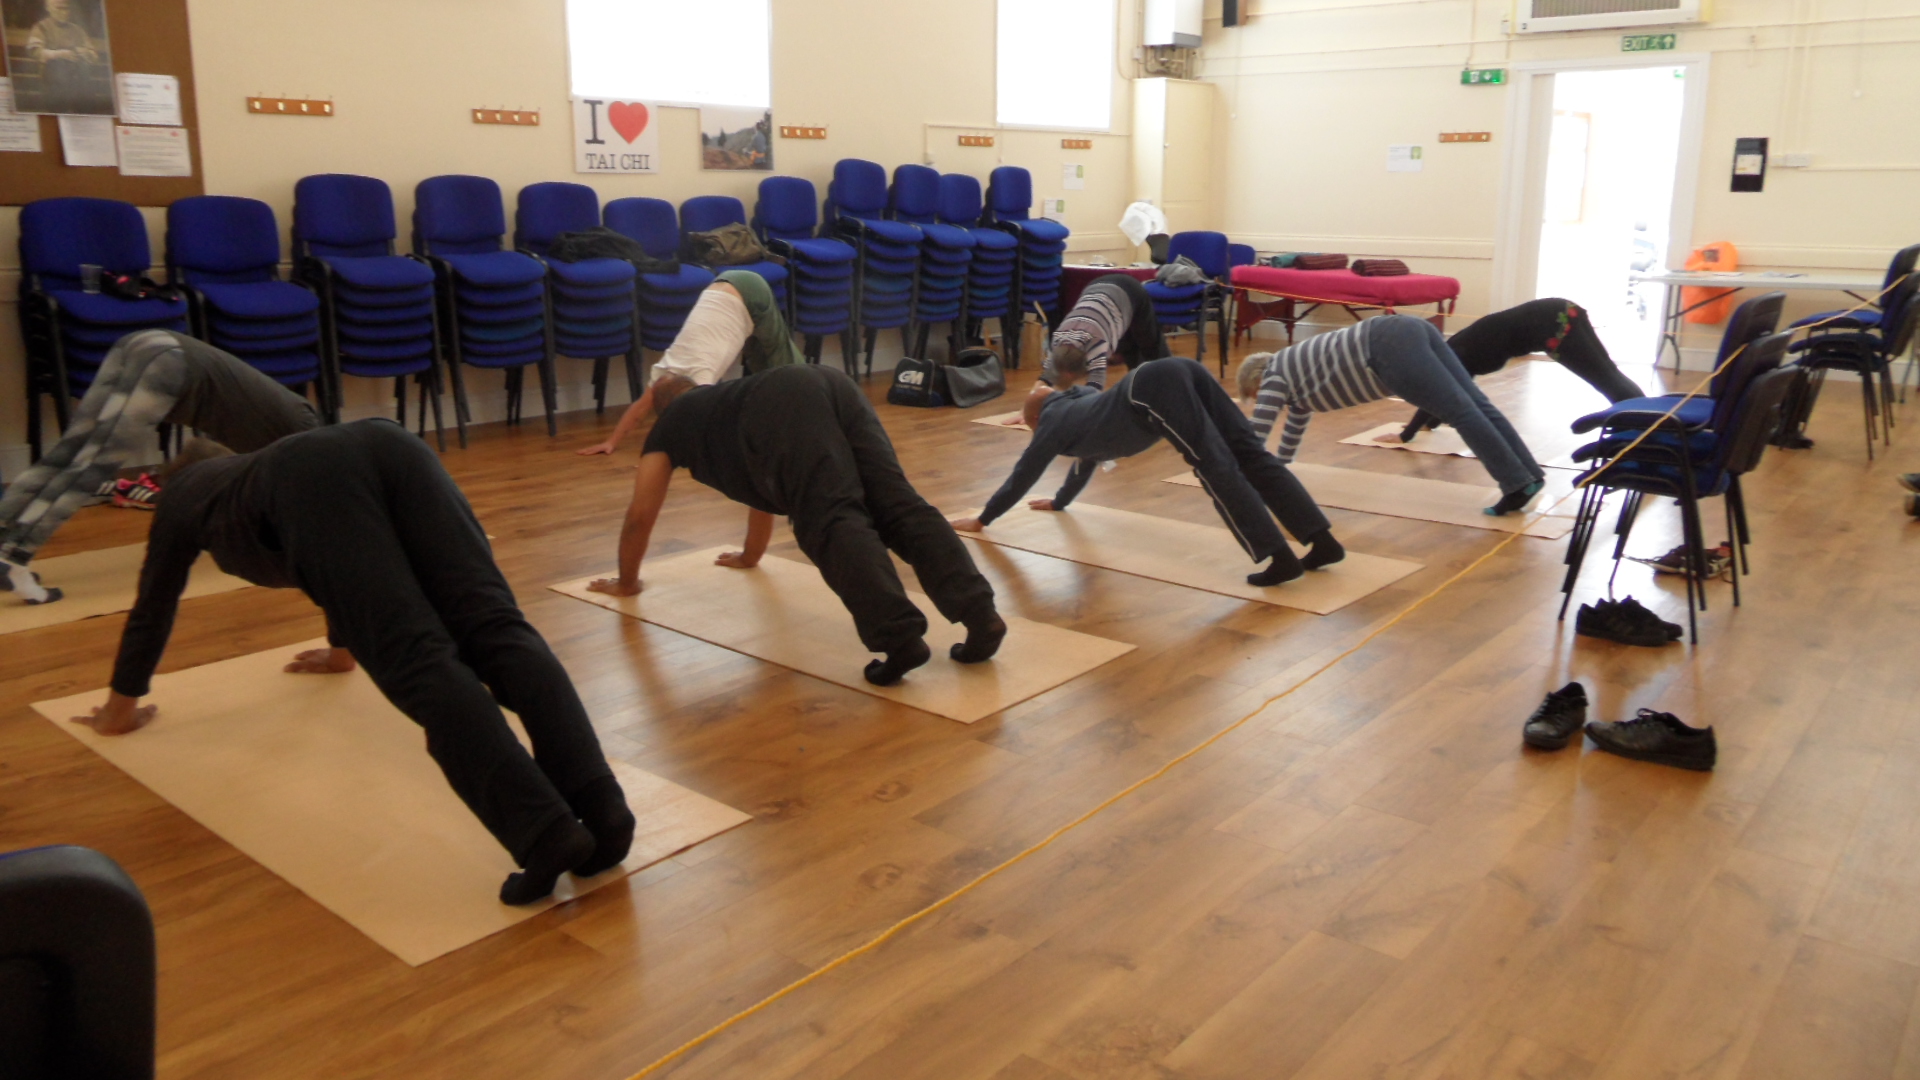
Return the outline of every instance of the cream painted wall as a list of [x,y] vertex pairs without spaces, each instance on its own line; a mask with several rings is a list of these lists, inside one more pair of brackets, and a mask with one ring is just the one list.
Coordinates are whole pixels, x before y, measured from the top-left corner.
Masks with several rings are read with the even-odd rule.
[[[518,188],[541,179],[591,183],[604,199],[640,194],[678,202],[699,194],[732,194],[751,207],[761,174],[701,171],[696,110],[662,109],[662,172],[645,177],[580,177],[573,174],[564,0],[347,0],[305,5],[244,0],[189,0],[207,192],[262,198],[289,224],[293,184],[301,175],[332,170],[382,177],[394,188],[404,251],[414,184],[431,175],[464,171],[492,177],[502,185],[510,212]],[[776,172],[810,178],[823,194],[835,160],[862,156],[889,167],[919,161],[981,177],[1000,164],[1024,165],[1033,173],[1036,198],[1065,196],[1074,252],[1123,254],[1116,224],[1130,196],[1129,123],[1131,96],[1115,65],[1113,134],[1095,135],[1093,151],[1064,151],[1057,131],[1003,131],[993,149],[958,148],[954,125],[980,133],[994,130],[995,0],[897,4],[865,0],[774,0],[773,90],[775,123],[826,125],[827,141],[775,141]],[[12,475],[25,445],[17,316],[17,209],[0,210],[0,385],[9,390],[0,419],[0,470]],[[338,114],[329,119],[254,116],[243,108],[248,94],[332,99]],[[467,111],[474,107],[540,108],[542,127],[475,126]],[[586,364],[563,361],[564,405],[588,406]],[[498,416],[498,376],[483,372],[469,381],[480,417]],[[388,399],[386,386],[349,379],[349,404],[370,413]],[[1121,53],[1138,41],[1136,0],[1120,0]],[[1086,190],[1063,192],[1060,165],[1070,160],[1089,166]],[[164,211],[150,210],[156,260],[160,259]]]
[[[1202,76],[1220,85],[1216,122],[1223,228],[1235,239],[1268,250],[1313,249],[1405,257],[1416,270],[1461,278],[1460,314],[1468,319],[1486,312],[1504,151],[1507,87],[1461,87],[1461,66],[1498,67],[1522,60],[1619,57],[1618,31],[1504,37],[1507,3],[1470,0],[1407,0],[1346,4],[1317,0],[1257,0],[1246,26],[1222,28],[1215,3],[1205,39]],[[1681,252],[1706,241],[1731,240],[1742,250],[1744,268],[1881,270],[1894,249],[1920,238],[1920,123],[1920,87],[1910,75],[1920,61],[1920,6],[1909,0],[1716,0],[1711,25],[1678,28],[1680,52],[1712,54],[1704,140],[1694,149],[1701,171],[1691,239],[1675,238]],[[1762,194],[1728,192],[1733,140],[1743,136],[1770,136],[1772,152],[1811,152],[1816,166],[1805,170],[1771,169]],[[1425,147],[1425,172],[1386,173],[1387,145],[1417,142]],[[1440,145],[1441,131],[1492,131],[1492,143]],[[1833,296],[1811,293],[1793,300],[1791,312],[1833,305]],[[1691,330],[1689,347],[1711,347],[1719,327]]]

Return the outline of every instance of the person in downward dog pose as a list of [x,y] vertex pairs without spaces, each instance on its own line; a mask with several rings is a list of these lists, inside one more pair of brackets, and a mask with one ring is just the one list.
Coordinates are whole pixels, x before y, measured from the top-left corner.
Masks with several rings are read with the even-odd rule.
[[[1448,339],[1448,344],[1470,376],[1477,377],[1498,372],[1511,360],[1534,353],[1544,353],[1615,403],[1644,395],[1644,391],[1619,370],[1596,333],[1586,311],[1569,300],[1545,297],[1482,317]],[[1409,442],[1422,431],[1439,425],[1439,417],[1420,409],[1400,434],[1402,442]]]
[[[184,447],[153,522],[139,593],[123,633],[108,702],[79,721],[108,736],[131,733],[155,719],[156,706],[139,704],[165,648],[190,568],[208,550],[223,570],[261,586],[301,588],[326,613],[329,647],[301,653],[286,671],[337,674],[361,665],[390,702],[425,729],[427,748],[453,789],[523,869],[507,878],[498,894],[505,904],[526,904],[548,896],[562,872],[588,877],[618,864],[628,853],[636,823],[566,670],[521,613],[468,503],[426,444],[389,420],[364,420],[290,436],[257,453],[241,455],[199,438]],[[534,747],[530,756],[507,724],[502,705],[518,714]]]
[[641,592],[641,565],[675,467],[750,509],[744,550],[721,556],[719,565],[750,570],[763,558],[777,514],[790,517],[798,544],[849,611],[865,647],[886,657],[867,664],[864,676],[875,685],[890,686],[931,658],[925,615],[909,600],[889,555],[890,549],[910,564],[943,618],[967,626],[967,639],[951,647],[950,658],[965,664],[992,658],[1007,630],[994,605],[994,592],[947,521],[911,486],[871,405],[849,377],[819,365],[783,366],[718,385],[656,387],[657,420],[647,436],[619,543],[619,577],[592,581],[590,590],[625,597]]
[[194,429],[241,453],[262,449],[280,438],[318,427],[321,417],[308,402],[231,354],[181,333],[149,329],[125,336],[110,349],[62,437],[41,459],[10,484],[0,502],[0,591],[12,591],[32,605],[61,599],[60,589],[43,585],[28,565],[45,543],[76,511],[90,503],[136,453],[151,449],[154,429],[163,422]]
[[1074,379],[1098,390],[1106,387],[1108,367],[1113,362],[1132,369],[1146,362],[1171,355],[1159,326],[1151,298],[1140,281],[1127,274],[1108,274],[1092,281],[1052,334],[1050,348],[1038,380],[1049,387],[1058,384],[1062,363],[1083,374]]
[[1520,510],[1544,489],[1544,473],[1506,417],[1481,393],[1435,326],[1411,315],[1382,315],[1333,332],[1320,334],[1272,354],[1250,354],[1238,370],[1241,399],[1254,401],[1253,428],[1263,444],[1282,411],[1287,416],[1277,452],[1281,462],[1292,462],[1313,413],[1343,409],[1395,395],[1453,425],[1498,485],[1502,496],[1483,512],[1496,517]]
[[644,417],[662,408],[656,393],[675,396],[689,388],[717,384],[738,360],[749,375],[777,366],[805,363],[805,357],[795,344],[766,280],[749,270],[721,271],[714,284],[705,289],[670,347],[652,367],[648,389],[624,411],[607,440],[575,452],[582,456],[611,454]]
[[[1181,356],[1145,362],[1104,393],[1076,383],[1082,372],[1063,364],[1058,372],[1065,389],[1040,388],[1025,401],[1024,417],[1034,435],[1011,474],[977,517],[955,520],[956,529],[979,532],[1005,513],[1038,482],[1055,457],[1074,457],[1075,463],[1055,497],[1030,502],[1035,510],[1065,511],[1102,462],[1139,454],[1165,438],[1193,469],[1235,539],[1255,562],[1272,562],[1246,579],[1256,586],[1276,585],[1343,559],[1345,550],[1333,536],[1329,522],[1301,483],[1264,445],[1230,396],[1202,365]],[[1311,551],[1297,558],[1274,522],[1275,517]]]

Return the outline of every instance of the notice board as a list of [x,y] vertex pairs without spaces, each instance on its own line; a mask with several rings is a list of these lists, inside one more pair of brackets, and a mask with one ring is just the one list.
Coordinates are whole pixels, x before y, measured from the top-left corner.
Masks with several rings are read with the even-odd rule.
[[[186,0],[104,0],[114,72],[172,75],[179,79],[182,115],[191,145],[193,173],[190,177],[123,177],[117,168],[67,166],[64,161],[57,117],[49,115],[39,117],[42,150],[38,154],[19,152],[0,153],[0,205],[21,205],[47,197],[86,196],[115,199],[141,206],[164,206],[179,198],[204,194],[204,174],[198,137],[197,110]],[[13,28],[9,26],[9,49],[22,47]]]

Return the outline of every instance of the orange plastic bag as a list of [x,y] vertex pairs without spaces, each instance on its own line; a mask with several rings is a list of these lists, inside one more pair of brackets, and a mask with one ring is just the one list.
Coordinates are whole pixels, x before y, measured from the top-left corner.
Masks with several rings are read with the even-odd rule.
[[[1686,321],[1697,324],[1719,324],[1726,320],[1733,306],[1732,296],[1738,290],[1691,286],[1682,287],[1681,310],[1692,308],[1685,316]],[[1737,248],[1730,242],[1721,241],[1708,244],[1693,251],[1685,263],[1685,269],[1691,271],[1736,271],[1740,262]]]

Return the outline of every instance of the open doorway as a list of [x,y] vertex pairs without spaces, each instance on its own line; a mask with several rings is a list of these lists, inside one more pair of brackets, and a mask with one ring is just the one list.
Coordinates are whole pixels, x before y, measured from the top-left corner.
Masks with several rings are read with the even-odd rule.
[[1662,293],[1657,286],[1635,288],[1627,278],[1637,264],[1656,271],[1681,265],[1693,243],[1692,216],[1698,182],[1710,59],[1705,53],[1672,53],[1654,63],[1642,56],[1525,61],[1513,64],[1488,310],[1497,310],[1542,296],[1564,296],[1588,308],[1616,362],[1651,366],[1656,360]]
[[1586,307],[1601,338],[1617,359],[1639,363],[1656,351],[1663,307],[1660,287],[1629,282],[1629,273],[1666,267],[1685,94],[1685,67],[1670,66],[1558,72],[1553,75],[1533,296],[1564,296]]

